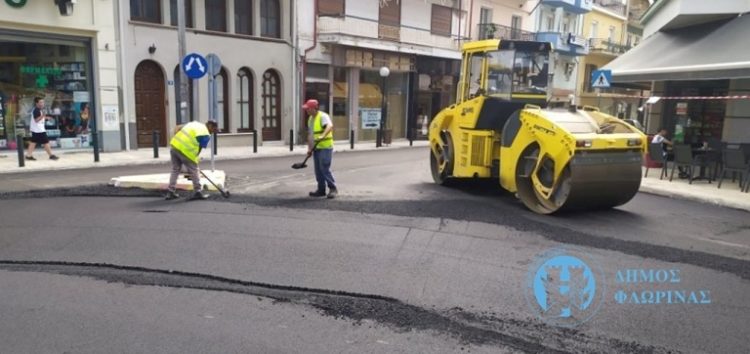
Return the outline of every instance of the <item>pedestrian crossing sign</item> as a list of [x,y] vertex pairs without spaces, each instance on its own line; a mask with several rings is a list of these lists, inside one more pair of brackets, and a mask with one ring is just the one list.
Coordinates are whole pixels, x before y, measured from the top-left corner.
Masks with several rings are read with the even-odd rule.
[[612,77],[611,70],[596,70],[592,72],[591,88],[607,88],[611,87]]

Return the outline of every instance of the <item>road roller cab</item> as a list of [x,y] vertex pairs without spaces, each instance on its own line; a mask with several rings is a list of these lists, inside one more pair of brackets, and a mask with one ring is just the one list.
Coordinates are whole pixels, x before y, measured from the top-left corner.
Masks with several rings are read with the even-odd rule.
[[516,194],[528,208],[538,213],[546,214],[565,209],[605,208],[623,204],[634,196],[640,184],[640,166],[642,155],[646,148],[646,137],[636,128],[593,107],[546,109],[550,97],[553,68],[552,46],[545,42],[486,40],[464,44],[462,70],[455,104],[442,110],[431,122],[429,135],[431,171],[435,182],[442,184],[454,178],[497,178],[503,188]]

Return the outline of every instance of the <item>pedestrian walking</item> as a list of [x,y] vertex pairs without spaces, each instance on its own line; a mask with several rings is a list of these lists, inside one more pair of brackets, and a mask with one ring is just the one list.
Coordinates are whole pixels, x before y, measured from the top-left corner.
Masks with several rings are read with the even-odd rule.
[[[324,112],[319,111],[319,105],[317,100],[311,99],[304,103],[303,108],[307,113],[309,117],[308,122],[308,148],[307,157],[312,156],[314,161],[315,173],[317,184],[317,190],[309,193],[310,197],[321,197],[326,196],[330,199],[336,198],[338,192],[334,178],[330,170],[332,162],[333,146],[333,126],[331,118]],[[326,185],[329,191],[326,195]]]
[[25,158],[27,160],[33,161],[37,160],[33,157],[33,153],[37,144],[42,145],[51,160],[58,160],[58,157],[52,153],[49,142],[49,139],[47,135],[45,125],[46,121],[53,119],[46,115],[45,102],[41,97],[34,97],[34,103],[35,105],[31,113],[30,128],[32,135],[30,143],[29,142],[28,152]]
[[182,125],[176,126],[176,133],[170,141],[170,155],[172,167],[167,193],[164,199],[169,200],[181,197],[176,191],[176,183],[182,169],[183,164],[187,169],[193,184],[194,193],[191,200],[202,200],[208,198],[208,194],[201,191],[199,171],[200,152],[207,147],[211,136],[217,128],[216,121],[210,121],[205,124],[195,121]]

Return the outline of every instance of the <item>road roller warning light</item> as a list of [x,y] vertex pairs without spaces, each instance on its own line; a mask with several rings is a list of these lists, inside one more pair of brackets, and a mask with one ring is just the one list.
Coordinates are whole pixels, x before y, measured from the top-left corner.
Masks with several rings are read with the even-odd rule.
[[[584,106],[578,109],[550,108],[548,104],[551,94],[551,76],[555,71],[552,45],[547,42],[494,40],[468,42],[462,47],[463,61],[456,103],[444,109],[434,117],[429,130],[431,172],[435,183],[444,184],[451,179],[472,178],[497,179],[502,188],[516,194],[526,207],[540,214],[548,214],[564,210],[609,208],[626,203],[637,193],[641,180],[641,160],[646,148],[645,135],[625,121],[599,111],[598,107]],[[574,102],[567,108],[577,108]]]

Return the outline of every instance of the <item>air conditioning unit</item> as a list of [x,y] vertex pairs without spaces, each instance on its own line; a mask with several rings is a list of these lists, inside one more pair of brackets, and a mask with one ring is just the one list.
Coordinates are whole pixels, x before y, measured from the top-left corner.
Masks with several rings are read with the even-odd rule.
[[74,4],[76,4],[78,0],[54,0],[55,5],[58,7],[60,14],[64,16],[68,16],[72,15],[74,8]]

